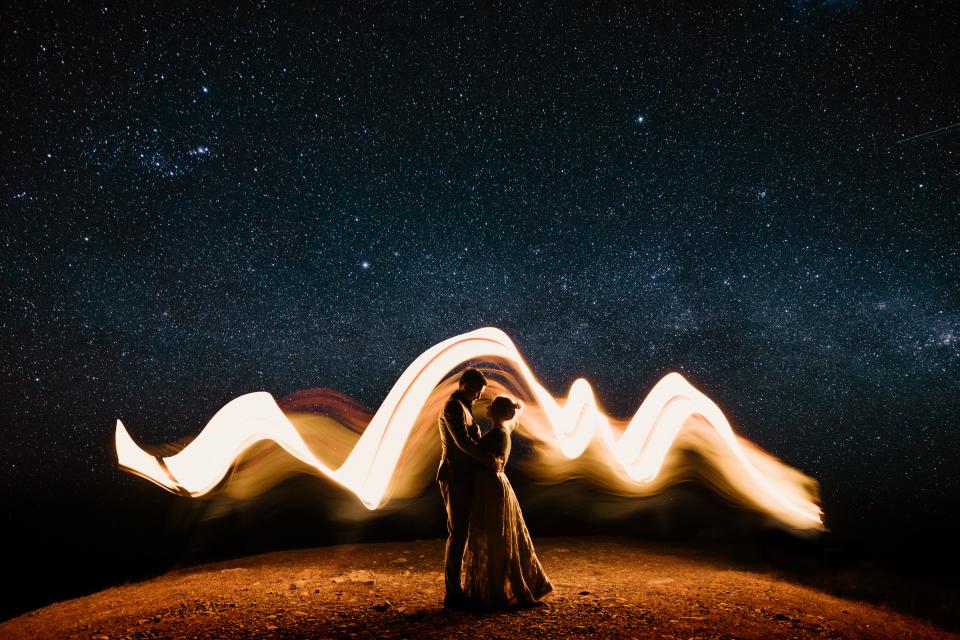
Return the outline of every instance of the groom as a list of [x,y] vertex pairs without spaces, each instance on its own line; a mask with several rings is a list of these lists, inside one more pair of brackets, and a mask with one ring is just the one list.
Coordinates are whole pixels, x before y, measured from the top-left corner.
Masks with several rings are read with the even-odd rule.
[[462,591],[460,578],[462,561],[467,536],[475,470],[480,466],[502,471],[502,460],[485,451],[477,444],[480,437],[479,425],[474,421],[471,406],[481,395],[486,386],[486,377],[478,370],[470,367],[461,374],[458,388],[448,399],[438,417],[442,453],[437,478],[446,509],[448,534],[445,552],[445,589],[444,608],[470,608],[470,603]]

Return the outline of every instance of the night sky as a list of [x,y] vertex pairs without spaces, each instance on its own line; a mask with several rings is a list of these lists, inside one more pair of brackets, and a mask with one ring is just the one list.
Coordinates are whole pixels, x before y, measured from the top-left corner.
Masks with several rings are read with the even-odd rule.
[[960,484],[960,129],[957,14],[950,4],[822,1],[758,3],[492,3],[269,3],[221,11],[190,3],[30,3],[4,10],[0,23],[0,203],[2,491],[20,506],[109,494],[118,484],[151,495],[160,489],[116,470],[111,436],[118,417],[140,443],[162,443],[193,436],[222,405],[242,393],[266,389],[278,397],[305,387],[334,388],[375,408],[413,358],[442,339],[489,324],[507,331],[548,389],[561,396],[576,377],[587,376],[610,414],[627,417],[662,374],[678,370],[721,406],[738,432],[821,481],[827,519],[845,509],[927,505],[931,519],[956,500]]

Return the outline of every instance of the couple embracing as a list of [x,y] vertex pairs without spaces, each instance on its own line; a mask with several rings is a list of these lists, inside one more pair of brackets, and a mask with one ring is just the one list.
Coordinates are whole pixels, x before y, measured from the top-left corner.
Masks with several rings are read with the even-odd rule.
[[461,374],[458,388],[447,401],[438,418],[442,453],[437,477],[446,509],[448,533],[445,557],[445,607],[459,609],[495,609],[510,606],[532,606],[553,589],[537,557],[513,489],[503,470],[510,454],[512,429],[521,404],[506,396],[498,396],[491,403],[488,412],[491,428],[481,436],[479,426],[473,417],[472,405],[482,394],[488,381],[478,369],[468,369]]

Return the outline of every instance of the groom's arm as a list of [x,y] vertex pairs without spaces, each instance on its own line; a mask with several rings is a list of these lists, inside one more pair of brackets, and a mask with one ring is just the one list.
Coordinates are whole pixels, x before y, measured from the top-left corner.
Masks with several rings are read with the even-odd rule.
[[448,431],[457,447],[483,465],[495,469],[499,468],[495,457],[480,446],[471,438],[467,432],[462,406],[455,400],[447,404],[444,409],[444,420],[448,427]]

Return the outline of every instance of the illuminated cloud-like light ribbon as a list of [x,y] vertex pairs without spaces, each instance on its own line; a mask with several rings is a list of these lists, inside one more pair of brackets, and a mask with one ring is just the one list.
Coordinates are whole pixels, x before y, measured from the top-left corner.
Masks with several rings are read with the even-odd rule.
[[822,529],[822,512],[806,491],[794,481],[763,471],[755,464],[756,454],[746,449],[717,405],[676,372],[665,375],[651,390],[621,434],[597,405],[591,386],[584,378],[576,379],[562,404],[540,384],[508,336],[499,329],[488,327],[448,339],[425,351],[403,372],[354,445],[346,460],[335,469],[316,457],[300,433],[267,392],[243,395],[224,406],[193,441],[175,455],[159,458],[139,448],[118,419],[116,429],[116,448],[120,466],[144,477],[173,492],[198,497],[211,491],[223,480],[236,460],[250,447],[260,441],[273,441],[294,457],[355,494],[371,510],[383,504],[402,451],[419,414],[439,383],[454,369],[468,361],[489,358],[501,359],[515,367],[553,431],[557,448],[570,460],[578,457],[597,439],[625,474],[635,483],[648,483],[656,479],[677,436],[689,418],[698,416],[710,424],[739,467],[737,485],[750,501],[788,525],[803,529]]

